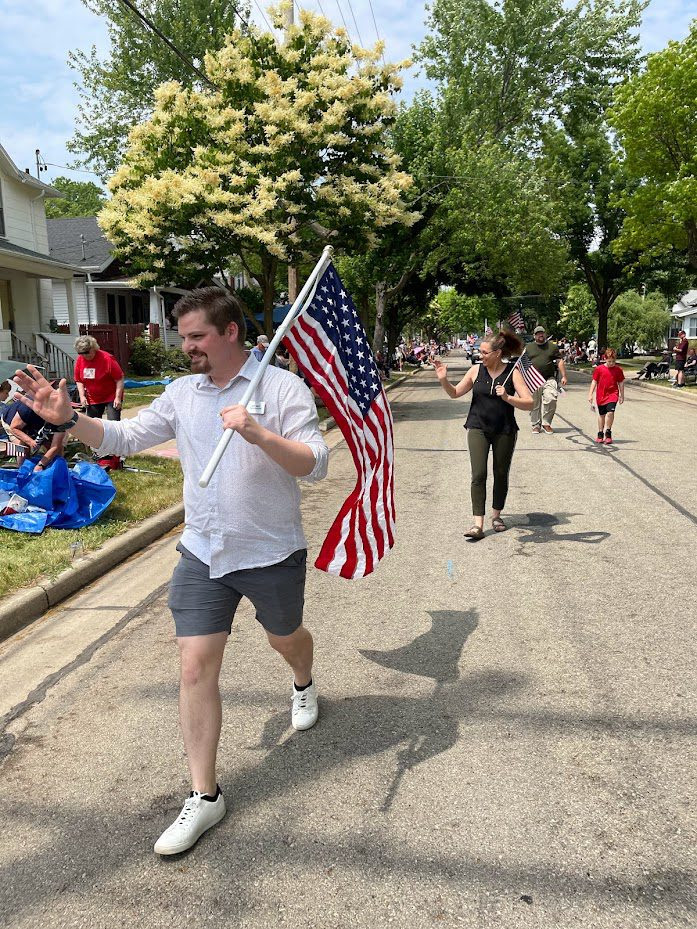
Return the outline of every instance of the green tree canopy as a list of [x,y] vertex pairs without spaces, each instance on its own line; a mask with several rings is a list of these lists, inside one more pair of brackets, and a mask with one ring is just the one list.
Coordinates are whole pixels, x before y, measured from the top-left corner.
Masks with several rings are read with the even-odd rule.
[[[176,80],[186,87],[200,86],[200,81],[195,72],[123,5],[112,0],[83,0],[88,9],[107,21],[110,46],[105,58],[100,58],[94,45],[89,51],[77,50],[70,53],[69,64],[79,75],[80,104],[76,131],[68,147],[105,180],[116,170],[125,151],[129,130],[152,113],[155,88],[164,82]],[[200,66],[207,52],[220,49],[231,32],[248,18],[249,9],[245,0],[138,0],[137,7],[195,64]]]
[[60,199],[49,199],[45,201],[46,217],[51,218],[93,216],[99,213],[106,201],[105,193],[96,183],[75,181],[63,176],[59,176],[50,184],[65,195]]
[[659,254],[675,249],[686,254],[692,267],[697,269],[697,22],[694,22],[684,42],[670,42],[667,48],[649,56],[645,71],[634,76],[617,90],[616,102],[609,116],[623,150],[624,169],[637,182],[619,200],[627,214],[617,246],[618,253],[625,255],[630,249]]
[[399,66],[379,64],[381,49],[365,50],[351,44],[343,30],[333,31],[327,20],[304,10],[282,46],[268,33],[234,31],[221,50],[206,55],[204,67],[217,89],[191,89],[170,81],[157,89],[153,116],[132,130],[124,160],[109,184],[112,195],[99,219],[121,257],[131,264],[143,284],[170,283],[198,268],[225,277],[230,258],[235,255],[263,289],[266,331],[270,331],[276,271],[279,262],[297,263],[315,257],[324,241],[358,250],[375,242],[375,229],[413,224],[419,214],[408,209],[405,199],[413,183],[410,176],[399,169],[399,159],[386,144],[385,133],[397,114],[392,94],[400,87]]

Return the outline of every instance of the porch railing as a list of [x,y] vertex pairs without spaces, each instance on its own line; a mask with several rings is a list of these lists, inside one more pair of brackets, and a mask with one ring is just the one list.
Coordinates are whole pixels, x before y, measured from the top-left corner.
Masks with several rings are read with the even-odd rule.
[[72,357],[44,336],[42,335],[46,360],[45,363],[48,371],[48,375],[51,379],[60,378],[65,378],[70,384],[73,380],[74,370],[74,361]]
[[21,339],[13,332],[11,333],[12,347],[12,359],[25,364],[31,364],[43,368],[47,366],[47,359],[42,356],[37,350]]

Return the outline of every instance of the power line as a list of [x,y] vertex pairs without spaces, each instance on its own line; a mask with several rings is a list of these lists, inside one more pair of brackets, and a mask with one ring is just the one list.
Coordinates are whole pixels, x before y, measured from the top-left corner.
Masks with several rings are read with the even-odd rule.
[[316,0],[317,4],[318,7],[320,12],[323,17],[327,18],[322,7],[321,0]]
[[120,0],[121,3],[133,13],[154,33],[166,44],[177,57],[203,80],[206,84],[215,89],[219,89],[191,60],[187,58],[159,28],[143,14],[138,9],[130,0]]
[[[376,35],[379,42],[383,41],[382,40],[378,28],[373,6],[372,0],[368,0],[370,8],[375,30]],[[383,50],[382,56],[383,66],[386,66],[384,52]]]
[[274,31],[272,26],[268,19],[259,3],[255,0],[254,1],[255,5],[259,11],[267,26],[270,32]]
[[354,23],[359,42],[362,47],[363,45],[363,41],[361,37],[358,25],[356,18],[351,1],[352,0],[347,0],[349,7]]
[[343,13],[342,9],[340,5],[339,0],[335,0],[336,4],[346,31],[350,40],[350,32]]
[[61,165],[44,161],[43,164],[54,167],[60,168],[66,170],[93,175],[94,177],[94,172],[69,166]]

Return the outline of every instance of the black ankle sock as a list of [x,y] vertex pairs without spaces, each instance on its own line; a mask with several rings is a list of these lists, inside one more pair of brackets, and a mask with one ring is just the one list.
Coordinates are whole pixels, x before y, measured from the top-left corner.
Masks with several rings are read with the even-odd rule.
[[598,431],[598,437],[603,437],[603,431],[601,430],[602,431]]
[[610,429],[606,429],[605,434],[605,435],[609,437],[612,434]]
[[312,685],[312,678],[308,683],[308,684],[302,686],[298,686],[294,681],[294,688],[296,692],[301,692],[303,691]]
[[[216,785],[216,791],[214,795],[202,794],[201,799],[212,802],[215,802],[221,794],[221,790],[219,785]],[[190,792],[190,797],[194,795],[194,791]]]

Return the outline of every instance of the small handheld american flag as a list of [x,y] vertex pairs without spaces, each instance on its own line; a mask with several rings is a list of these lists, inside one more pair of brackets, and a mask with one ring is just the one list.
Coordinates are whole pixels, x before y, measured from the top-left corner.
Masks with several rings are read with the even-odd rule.
[[318,569],[347,578],[363,577],[371,573],[381,559],[394,544],[394,524],[393,425],[390,409],[370,347],[358,314],[334,267],[330,263],[317,285],[314,295],[294,320],[287,331],[284,342],[302,373],[321,398],[340,429],[352,454],[357,473],[357,484],[342,506],[323,544],[315,565]]
[[508,321],[511,326],[514,330],[524,330],[525,326],[525,323],[523,318],[519,311],[515,311],[508,317]]
[[542,387],[547,382],[544,377],[533,364],[529,356],[524,352],[518,359],[515,366],[519,367],[524,380],[529,390],[533,392]]

